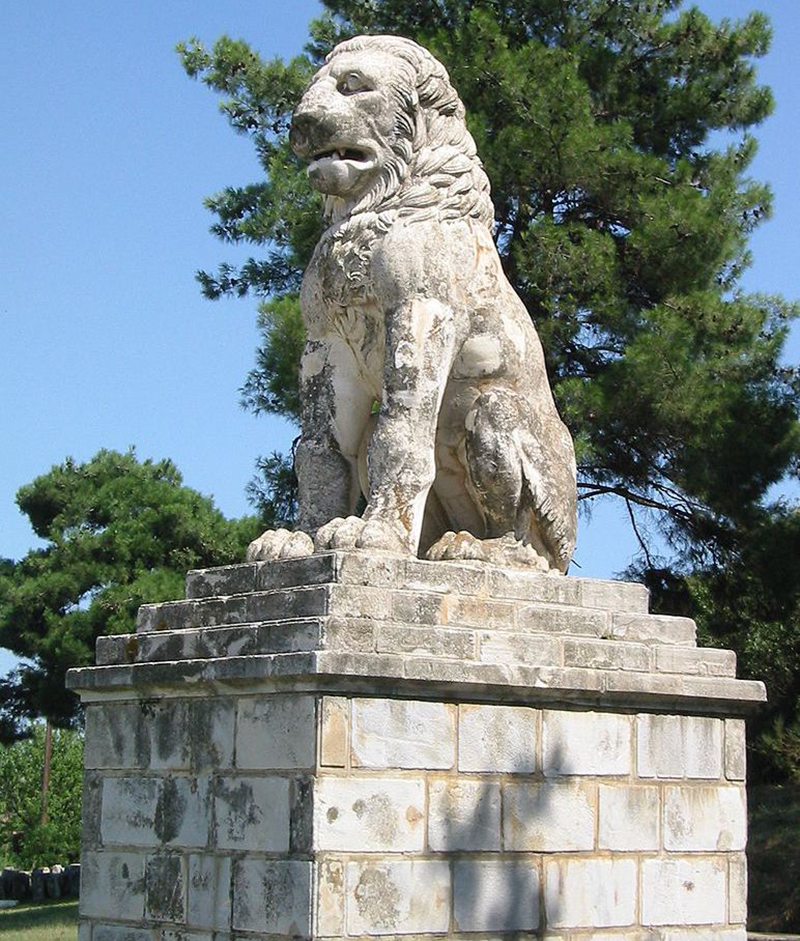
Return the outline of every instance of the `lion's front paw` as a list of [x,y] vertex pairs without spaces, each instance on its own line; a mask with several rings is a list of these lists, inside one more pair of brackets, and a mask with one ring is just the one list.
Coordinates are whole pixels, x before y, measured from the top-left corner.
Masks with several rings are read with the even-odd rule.
[[391,525],[377,519],[367,520],[352,516],[345,518],[335,518],[318,530],[314,541],[315,549],[319,551],[334,549],[370,549],[404,554],[409,551],[405,541]]
[[310,536],[303,532],[280,529],[267,531],[249,544],[246,554],[246,561],[273,561],[283,559],[300,558],[312,555],[314,551],[314,544]]

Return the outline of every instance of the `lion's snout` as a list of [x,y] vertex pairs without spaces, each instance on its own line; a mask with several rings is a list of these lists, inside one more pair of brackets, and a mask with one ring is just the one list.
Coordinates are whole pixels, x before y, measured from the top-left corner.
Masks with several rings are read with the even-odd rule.
[[307,91],[301,99],[293,114],[289,138],[290,144],[297,156],[303,159],[311,159],[318,153],[327,149],[331,141],[338,138],[349,123],[347,115],[336,104],[327,86],[319,87],[319,83],[315,83]]
[[302,103],[293,114],[289,138],[290,145],[297,156],[303,159],[307,159],[313,156],[312,138],[318,135],[318,129],[324,117],[319,108],[302,110]]

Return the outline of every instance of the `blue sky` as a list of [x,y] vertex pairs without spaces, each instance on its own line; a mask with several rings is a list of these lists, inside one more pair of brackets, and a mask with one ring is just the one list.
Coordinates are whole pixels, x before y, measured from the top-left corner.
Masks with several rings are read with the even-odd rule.
[[[139,0],[135,3],[84,0],[76,4],[42,0],[0,5],[0,125],[3,129],[0,244],[0,556],[18,558],[38,543],[13,501],[17,489],[68,456],[85,461],[102,447],[123,450],[134,444],[140,457],[172,457],[189,485],[212,497],[228,517],[249,512],[244,493],[257,454],[288,447],[294,430],[279,419],[256,419],[238,406],[238,389],[252,363],[257,338],[254,301],[207,302],[201,297],[193,272],[242,256],[212,238],[203,199],[226,185],[253,182],[260,172],[248,140],[234,135],[218,112],[215,96],[183,74],[173,47],[193,35],[210,44],[222,34],[245,38],[267,57],[301,52],[308,22],[321,8],[315,0]],[[798,298],[800,192],[795,179],[800,161],[800,103],[794,61],[800,42],[800,8],[786,0],[701,0],[697,5],[715,19],[738,18],[757,8],[771,16],[775,29],[774,49],[758,68],[762,81],[774,87],[777,113],[759,130],[761,149],[751,175],[771,183],[775,192],[776,215],[751,241],[756,262],[744,281],[746,288]],[[582,524],[577,557],[583,575],[606,577],[624,568],[635,548],[624,524],[624,511],[603,504]],[[800,338],[794,334],[788,356],[795,363],[800,357]],[[9,665],[0,652],[0,673]]]

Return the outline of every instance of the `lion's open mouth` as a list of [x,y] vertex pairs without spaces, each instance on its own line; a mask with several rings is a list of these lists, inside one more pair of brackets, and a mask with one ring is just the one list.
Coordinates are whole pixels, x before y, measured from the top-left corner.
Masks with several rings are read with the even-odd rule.
[[313,155],[309,167],[309,171],[326,162],[332,163],[340,161],[358,165],[359,168],[366,169],[373,165],[374,159],[370,154],[365,151],[354,148],[338,148],[318,152]]

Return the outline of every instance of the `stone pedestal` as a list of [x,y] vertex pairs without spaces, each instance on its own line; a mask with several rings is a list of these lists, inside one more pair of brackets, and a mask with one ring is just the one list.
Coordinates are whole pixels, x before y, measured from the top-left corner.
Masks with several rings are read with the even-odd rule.
[[737,680],[732,652],[698,649],[691,620],[647,614],[647,592],[637,585],[502,571],[480,566],[332,552],[302,560],[244,565],[189,573],[185,601],[142,607],[136,635],[99,639],[96,667],[72,671],[69,681],[87,705],[81,941],[229,941],[410,935],[490,939],[517,933],[576,941],[744,941],[746,885],[744,715],[765,698],[762,684]]

